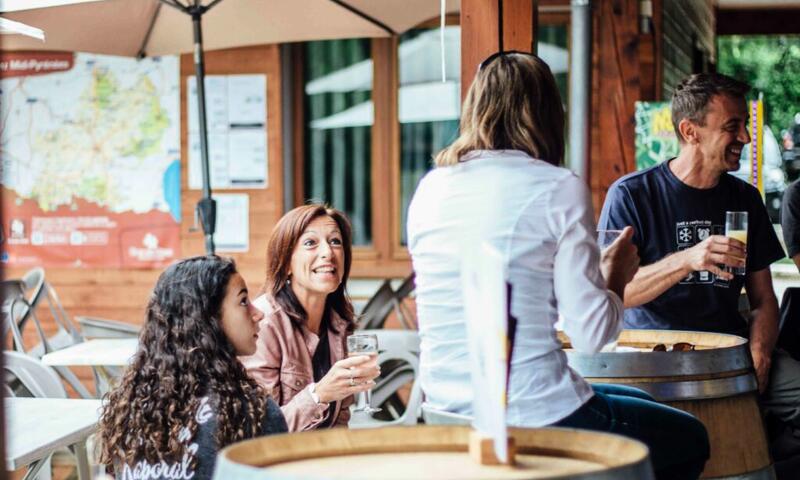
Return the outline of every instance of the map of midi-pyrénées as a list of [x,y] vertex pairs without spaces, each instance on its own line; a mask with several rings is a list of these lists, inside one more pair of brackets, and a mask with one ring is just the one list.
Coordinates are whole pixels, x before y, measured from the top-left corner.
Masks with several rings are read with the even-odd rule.
[[[4,76],[0,81],[0,156],[2,162],[4,255],[8,261],[24,265],[35,260],[58,265],[105,265],[110,266],[160,264],[177,257],[180,215],[180,110],[179,69],[177,56],[141,60],[77,53],[68,69],[42,74]],[[15,65],[35,70],[37,60],[16,58],[17,64],[3,63],[4,74]],[[64,247],[56,257],[44,247]]]

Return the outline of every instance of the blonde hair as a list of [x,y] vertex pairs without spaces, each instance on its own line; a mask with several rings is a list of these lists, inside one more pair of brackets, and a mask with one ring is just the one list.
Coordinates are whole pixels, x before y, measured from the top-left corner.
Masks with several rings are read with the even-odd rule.
[[562,164],[564,153],[564,113],[560,95],[554,78],[547,64],[539,58],[529,54],[509,53],[497,57],[478,71],[463,103],[460,125],[460,135],[454,142],[436,155],[434,162],[437,167],[456,165],[462,156],[473,150],[520,150],[535,158],[557,165]]

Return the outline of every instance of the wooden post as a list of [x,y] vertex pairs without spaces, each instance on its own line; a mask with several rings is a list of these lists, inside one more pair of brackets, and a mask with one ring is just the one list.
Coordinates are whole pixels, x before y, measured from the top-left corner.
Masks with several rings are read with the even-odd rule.
[[490,55],[498,51],[518,50],[532,53],[536,51],[537,8],[538,0],[462,0],[460,13],[461,33],[461,94],[463,99],[474,77],[480,62]]
[[639,45],[639,0],[609,0],[596,3],[594,10],[594,31],[592,117],[592,148],[590,168],[590,181],[595,202],[595,211],[599,213],[609,187],[616,179],[635,169],[634,134],[634,102],[641,99]]

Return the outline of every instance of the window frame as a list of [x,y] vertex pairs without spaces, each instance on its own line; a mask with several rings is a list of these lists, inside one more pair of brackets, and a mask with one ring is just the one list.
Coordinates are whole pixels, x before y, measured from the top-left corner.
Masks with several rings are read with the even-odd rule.
[[[372,101],[374,106],[374,119],[371,131],[371,202],[372,244],[368,246],[354,246],[351,276],[358,278],[373,278],[404,277],[412,272],[411,258],[406,246],[402,245],[401,204],[400,126],[398,117],[399,69],[398,49],[399,36],[387,38],[374,38],[370,40],[373,69]],[[302,44],[293,44],[292,49],[292,62],[295,80],[292,93],[294,114],[294,203],[299,206],[305,202],[305,152],[303,134],[305,121],[303,105],[304,99],[303,52]],[[554,11],[539,11],[538,21],[540,25],[566,25],[569,30],[570,12],[560,10]],[[439,26],[439,16],[420,23],[415,28],[434,28]],[[448,14],[445,19],[446,25],[460,25],[459,14]]]

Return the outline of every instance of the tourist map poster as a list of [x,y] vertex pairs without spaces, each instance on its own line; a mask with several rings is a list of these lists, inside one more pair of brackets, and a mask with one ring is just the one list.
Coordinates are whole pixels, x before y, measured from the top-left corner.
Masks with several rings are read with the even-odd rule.
[[11,266],[92,267],[161,267],[180,256],[180,112],[179,65],[177,57],[136,59],[86,54],[39,52],[3,52],[0,57],[0,162],[2,181],[2,259]]

